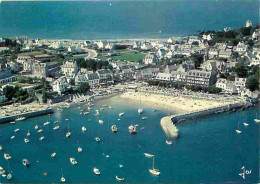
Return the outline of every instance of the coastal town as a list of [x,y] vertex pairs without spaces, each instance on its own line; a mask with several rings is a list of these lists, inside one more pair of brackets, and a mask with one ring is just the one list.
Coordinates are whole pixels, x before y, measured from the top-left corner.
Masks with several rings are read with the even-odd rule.
[[[1,58],[0,73],[0,102],[2,110],[7,106],[14,106],[34,104],[36,108],[63,102],[71,102],[82,97],[104,96],[109,94],[130,91],[148,92],[150,88],[157,88],[152,92],[167,88],[167,90],[174,89],[173,93],[168,92],[168,96],[174,95],[179,96],[184,93],[200,96],[213,95],[222,99],[231,98],[237,100],[256,101],[259,96],[259,79],[260,53],[259,40],[260,32],[259,25],[254,25],[248,20],[242,28],[233,30],[229,28],[219,31],[205,31],[195,35],[180,37],[172,37],[167,39],[135,40],[87,41],[65,40],[43,40],[39,39],[31,40],[25,36],[13,38],[1,38],[0,43]],[[1,113],[1,117],[12,115],[7,112]]]

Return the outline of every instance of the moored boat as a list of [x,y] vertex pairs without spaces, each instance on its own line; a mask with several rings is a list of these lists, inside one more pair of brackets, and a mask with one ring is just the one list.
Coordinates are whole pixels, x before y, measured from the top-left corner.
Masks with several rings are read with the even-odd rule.
[[172,143],[172,141],[168,140],[164,141],[167,143],[165,144],[171,145]]
[[125,179],[118,176],[115,176],[116,180],[119,181],[124,181]]
[[26,119],[25,117],[20,117],[16,119],[14,120],[16,121],[22,121]]
[[86,131],[86,127],[84,126],[82,126],[82,131],[85,132]]
[[104,123],[103,120],[98,120],[99,124],[103,124]]
[[29,167],[29,165],[30,165],[28,160],[27,159],[23,159],[22,162],[25,167]]
[[50,122],[48,121],[43,124],[45,126],[50,124]]
[[58,130],[59,128],[59,126],[56,126],[52,129],[54,130]]
[[76,158],[70,158],[70,160],[71,164],[76,165],[77,163],[78,162],[74,159]]
[[98,142],[100,142],[102,140],[98,137],[97,137],[94,139]]
[[56,156],[56,153],[55,152],[51,154],[51,156],[52,158]]
[[139,108],[138,111],[139,114],[142,114],[143,113],[143,109],[141,108]]
[[255,119],[253,120],[257,123],[260,123],[260,119]]
[[159,169],[155,169],[154,167],[155,159],[155,155],[153,158],[153,165],[152,169],[149,169],[149,172],[154,175],[157,176],[161,175],[160,174],[160,173]]
[[249,126],[249,124],[245,122],[244,123],[243,122],[244,126]]
[[19,130],[19,128],[18,128],[14,130],[14,132],[18,132]]
[[137,130],[135,126],[131,125],[128,127],[129,132],[132,134],[136,134],[137,132]]
[[151,157],[155,156],[149,153],[144,153],[145,157],[149,158],[153,158]]
[[39,138],[40,141],[44,139],[44,136],[43,136]]
[[78,147],[77,151],[78,149],[78,153],[81,153],[83,151],[81,147]]
[[112,125],[111,128],[112,132],[116,133],[117,132],[117,128],[116,125]]
[[122,113],[119,113],[119,117],[123,116],[124,114],[124,112],[120,112]]
[[25,138],[24,141],[25,143],[29,143],[29,139]]
[[8,153],[4,153],[4,157],[6,160],[10,160],[11,158],[11,157]]
[[98,168],[94,167],[93,171],[96,175],[100,175],[101,174]]

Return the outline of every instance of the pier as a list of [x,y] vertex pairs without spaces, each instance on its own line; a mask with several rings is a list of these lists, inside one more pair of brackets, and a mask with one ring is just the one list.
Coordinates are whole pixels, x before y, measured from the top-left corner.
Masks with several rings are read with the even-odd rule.
[[177,138],[179,134],[179,132],[176,126],[176,124],[182,122],[190,120],[194,120],[194,119],[211,115],[225,112],[230,111],[234,111],[237,109],[247,107],[247,103],[241,102],[239,103],[231,104],[223,106],[216,107],[202,110],[200,111],[194,111],[186,113],[179,114],[167,116],[162,118],[160,122],[162,128],[167,136],[173,138]]
[[7,123],[13,121],[14,121],[18,118],[21,117],[25,117],[26,119],[30,118],[44,115],[51,114],[54,112],[53,109],[49,108],[47,109],[42,110],[27,112],[29,113],[24,113],[17,115],[11,116],[1,117],[0,120],[0,124]]

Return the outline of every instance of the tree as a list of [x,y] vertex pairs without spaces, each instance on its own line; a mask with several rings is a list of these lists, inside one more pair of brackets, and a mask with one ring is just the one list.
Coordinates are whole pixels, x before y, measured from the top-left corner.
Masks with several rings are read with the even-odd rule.
[[232,55],[233,58],[237,59],[239,57],[239,53],[238,52],[234,52]]
[[192,54],[191,56],[191,60],[194,62],[196,70],[198,67],[200,67],[200,66],[203,62],[203,58],[202,54]]
[[257,75],[252,75],[248,77],[246,83],[246,88],[247,88],[251,91],[253,92],[254,91],[257,89],[259,89],[259,77],[258,79]]
[[244,62],[239,62],[235,65],[234,70],[236,73],[238,77],[243,78],[247,77],[248,73],[248,69],[246,65],[245,66]]
[[81,93],[85,93],[90,90],[90,86],[89,85],[87,82],[82,82],[84,83],[81,83],[79,87],[77,89],[78,92]]

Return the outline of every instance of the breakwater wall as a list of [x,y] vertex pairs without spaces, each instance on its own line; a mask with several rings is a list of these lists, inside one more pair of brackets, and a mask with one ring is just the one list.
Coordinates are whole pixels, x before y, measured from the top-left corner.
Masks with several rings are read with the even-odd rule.
[[35,111],[21,114],[17,115],[4,117],[0,118],[0,124],[7,123],[13,121],[14,121],[18,118],[21,117],[25,117],[26,119],[35,117],[44,115],[51,114],[54,112],[53,109],[45,109],[43,110]]
[[229,111],[233,111],[237,109],[247,107],[247,103],[242,102],[238,102],[240,103],[231,104],[223,106],[213,107],[215,108],[210,108],[202,110],[179,114],[163,117],[160,122],[160,124],[162,128],[167,136],[172,138],[176,138],[179,136],[179,132],[176,126],[176,123],[178,123],[189,120],[193,120],[197,118],[208,116],[214,114],[216,114]]

